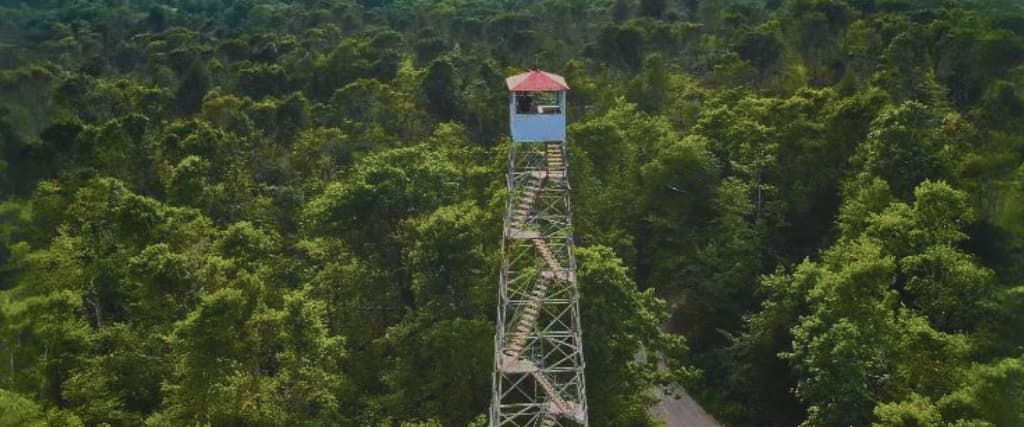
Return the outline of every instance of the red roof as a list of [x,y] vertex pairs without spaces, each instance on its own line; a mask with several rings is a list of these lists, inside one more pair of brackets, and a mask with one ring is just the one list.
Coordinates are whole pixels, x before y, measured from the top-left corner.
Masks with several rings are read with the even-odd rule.
[[527,72],[508,77],[506,81],[507,86],[510,91],[560,91],[570,89],[563,76],[538,70],[532,70]]

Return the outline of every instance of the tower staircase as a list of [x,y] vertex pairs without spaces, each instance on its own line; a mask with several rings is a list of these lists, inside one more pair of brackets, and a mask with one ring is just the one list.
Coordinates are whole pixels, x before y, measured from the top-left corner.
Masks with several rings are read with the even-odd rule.
[[[529,376],[542,393],[538,393],[544,400],[532,402],[538,409],[525,423],[517,421],[502,425],[533,425],[546,427],[566,425],[587,425],[585,405],[577,401],[583,383],[573,377],[582,375],[582,356],[579,346],[579,335],[558,314],[570,309],[571,315],[577,316],[575,280],[568,229],[568,188],[566,180],[566,161],[562,143],[545,143],[541,149],[528,152],[526,166],[517,170],[514,164],[510,166],[511,195],[506,218],[506,250],[510,246],[520,250],[518,260],[533,260],[532,288],[520,290],[517,304],[506,304],[506,313],[511,320],[503,335],[499,332],[500,352],[497,367],[501,374]],[[575,347],[567,358],[564,350],[550,352],[556,357],[577,361],[567,373],[566,366],[552,365],[542,348],[546,335],[556,336],[561,346]],[[506,280],[508,271],[503,271],[503,286],[512,281]],[[555,287],[561,291],[560,295],[552,295]],[[552,216],[562,220],[551,222]],[[506,260],[504,270],[510,270]],[[544,310],[549,303],[552,310]]]

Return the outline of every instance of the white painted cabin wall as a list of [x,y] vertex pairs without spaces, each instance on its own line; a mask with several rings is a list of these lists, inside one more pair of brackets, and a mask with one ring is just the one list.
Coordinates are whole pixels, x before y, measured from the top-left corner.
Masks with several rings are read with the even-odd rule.
[[526,143],[552,142],[557,141],[562,142],[566,140],[566,97],[564,91],[559,93],[560,114],[520,114],[516,113],[514,92],[510,97],[509,105],[511,133],[513,142]]

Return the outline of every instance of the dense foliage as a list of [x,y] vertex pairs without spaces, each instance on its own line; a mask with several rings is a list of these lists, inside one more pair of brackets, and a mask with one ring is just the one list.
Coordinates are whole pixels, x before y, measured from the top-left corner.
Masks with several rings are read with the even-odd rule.
[[[1008,1],[850,0],[393,0],[0,0],[0,425],[481,425],[490,393],[505,161],[508,150],[504,77],[533,65],[565,75],[570,83],[570,148],[590,414],[594,426],[654,425],[647,411],[657,384],[680,381],[724,424],[755,426],[1024,426],[1024,148],[1024,7]],[[639,355],[658,353],[670,361],[668,370]]]

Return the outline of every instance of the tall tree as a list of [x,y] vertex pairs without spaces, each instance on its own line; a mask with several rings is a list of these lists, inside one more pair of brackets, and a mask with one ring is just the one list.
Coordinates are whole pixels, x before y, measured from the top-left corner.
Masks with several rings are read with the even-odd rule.
[[195,60],[189,65],[180,79],[175,95],[175,104],[177,112],[182,115],[191,115],[199,112],[201,108],[203,99],[211,86],[211,79],[206,64],[199,60]]

